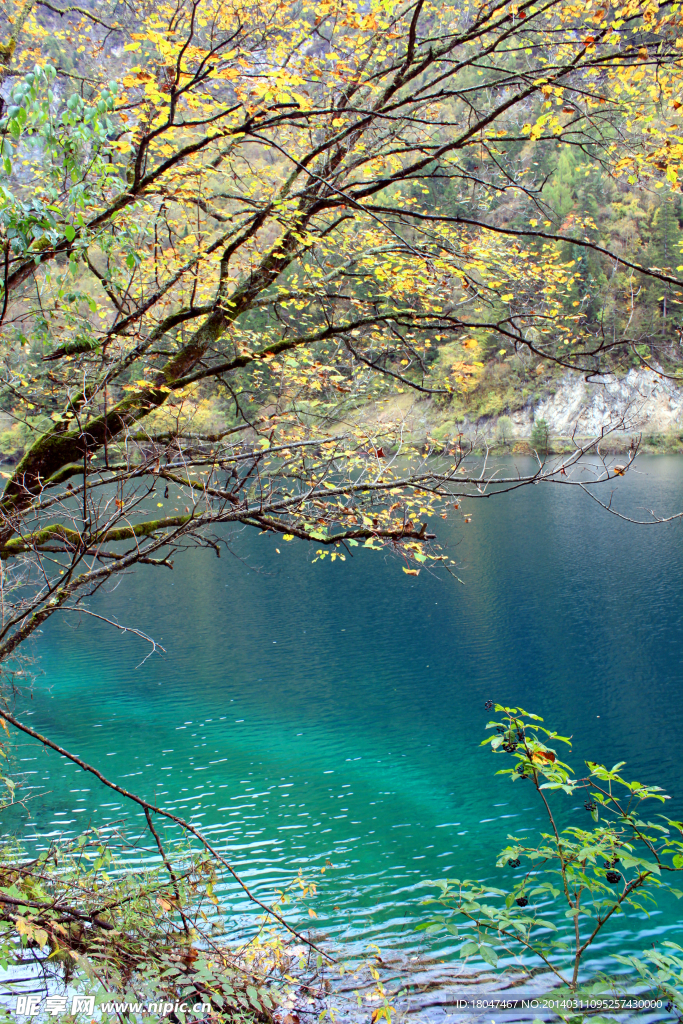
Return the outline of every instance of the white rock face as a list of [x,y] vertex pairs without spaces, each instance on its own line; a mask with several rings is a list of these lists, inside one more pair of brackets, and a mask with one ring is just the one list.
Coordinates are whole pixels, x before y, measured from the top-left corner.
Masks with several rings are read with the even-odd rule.
[[524,438],[529,437],[534,420],[545,420],[552,435],[567,437],[576,431],[577,436],[586,437],[597,435],[604,428],[617,429],[626,433],[673,433],[683,428],[683,390],[655,372],[647,369],[631,369],[625,377],[619,379],[611,375],[602,376],[589,383],[575,374],[567,373],[561,380],[555,393],[537,403],[534,407],[528,406],[510,415],[516,436]]

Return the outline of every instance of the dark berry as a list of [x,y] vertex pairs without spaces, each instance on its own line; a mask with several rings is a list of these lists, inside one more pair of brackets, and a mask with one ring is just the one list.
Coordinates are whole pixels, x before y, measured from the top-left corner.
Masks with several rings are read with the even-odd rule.
[[669,1001],[668,1003],[667,1001],[666,1008],[665,1006],[667,1012],[671,1012],[673,1009],[673,1003]]
[[493,701],[489,700],[487,700],[484,706],[486,711],[487,710],[491,710],[493,707]]
[[516,770],[523,778],[526,777],[525,770],[526,772],[525,765],[520,763],[516,766]]
[[503,750],[509,753],[513,753],[517,748],[517,744],[513,742],[508,742],[503,745]]
[[516,859],[509,859],[508,861],[508,865],[513,868],[515,868],[519,867],[521,862],[518,858],[514,858]]
[[507,731],[506,730],[504,726],[498,726],[496,730],[498,734],[503,734]]
[[596,805],[593,801],[589,801],[584,804],[585,809],[590,812],[592,812],[596,810]]
[[618,884],[621,880],[621,873],[614,871],[608,871],[606,874],[606,880],[611,884]]
[[528,899],[523,896],[516,899],[516,903],[521,907],[526,907],[528,904]]

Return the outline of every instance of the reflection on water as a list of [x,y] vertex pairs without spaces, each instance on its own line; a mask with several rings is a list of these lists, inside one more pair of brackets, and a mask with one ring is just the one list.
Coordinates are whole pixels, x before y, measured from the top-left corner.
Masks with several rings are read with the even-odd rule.
[[[502,878],[493,862],[507,835],[537,821],[531,792],[495,776],[492,755],[480,749],[487,698],[523,706],[546,717],[561,733],[575,735],[574,765],[583,758],[628,762],[631,775],[682,795],[681,525],[641,529],[609,517],[587,498],[565,488],[540,485],[497,500],[469,503],[471,524],[436,522],[465,586],[447,577],[405,576],[399,561],[357,548],[346,562],[311,564],[312,548],[246,531],[232,539],[237,558],[200,551],[176,560],[176,570],[142,568],[92,606],[155,636],[168,653],[145,660],[142,643],[95,620],[51,620],[35,647],[42,670],[26,720],[130,789],[190,819],[224,849],[260,895],[267,896],[297,869],[317,870],[331,860],[317,904],[321,926],[336,935],[415,945],[421,882],[437,876]],[[48,835],[76,833],[93,821],[139,818],[79,770],[30,742],[21,742],[21,766],[41,793],[26,819],[17,812],[6,825],[41,846]],[[639,459],[640,470],[618,483],[614,501],[623,512],[651,506],[668,512],[683,508],[683,464],[679,458]],[[642,923],[635,945],[677,919],[675,908],[668,906]]]

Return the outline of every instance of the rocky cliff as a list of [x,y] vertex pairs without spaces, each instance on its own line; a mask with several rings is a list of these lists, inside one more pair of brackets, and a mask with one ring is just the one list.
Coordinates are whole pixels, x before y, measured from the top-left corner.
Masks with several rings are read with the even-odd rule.
[[514,434],[521,438],[528,438],[535,420],[544,419],[552,436],[567,437],[576,431],[577,436],[587,437],[599,434],[602,429],[621,425],[620,432],[653,435],[677,435],[683,431],[683,390],[663,376],[649,369],[631,369],[622,379],[612,375],[593,378],[590,382],[575,374],[566,373],[547,397],[510,415]]

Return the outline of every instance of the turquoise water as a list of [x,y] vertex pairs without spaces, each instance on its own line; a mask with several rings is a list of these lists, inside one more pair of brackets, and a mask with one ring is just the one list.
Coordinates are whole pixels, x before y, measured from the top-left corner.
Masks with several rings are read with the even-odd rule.
[[[300,869],[310,874],[331,861],[315,904],[319,933],[410,946],[427,941],[415,932],[424,880],[446,876],[504,878],[495,868],[495,854],[508,833],[538,822],[530,791],[493,775],[500,763],[478,745],[486,722],[485,699],[523,705],[577,740],[570,762],[626,760],[632,775],[683,796],[683,693],[681,685],[683,551],[680,524],[641,529],[608,516],[586,497],[564,488],[539,486],[489,501],[471,502],[472,523],[435,521],[464,585],[448,577],[404,575],[401,560],[358,549],[344,562],[310,564],[314,549],[246,531],[230,535],[233,555],[199,551],[177,558],[175,571],[144,567],[91,607],[153,635],[167,650],[144,661],[147,645],[94,619],[54,618],[34,646],[40,671],[25,719],[122,785],[189,818],[223,849],[257,892],[265,898]],[[59,757],[23,740],[17,753],[36,794],[29,817],[17,812],[5,825],[40,847],[48,836],[76,834],[92,821],[127,819],[143,828],[136,811]],[[683,510],[683,462],[677,457],[651,457],[616,486],[615,503],[623,512]],[[631,940],[616,932],[604,942],[641,946],[676,925],[677,909],[667,905],[649,920],[642,917]],[[247,911],[243,899],[233,894],[234,909]]]

